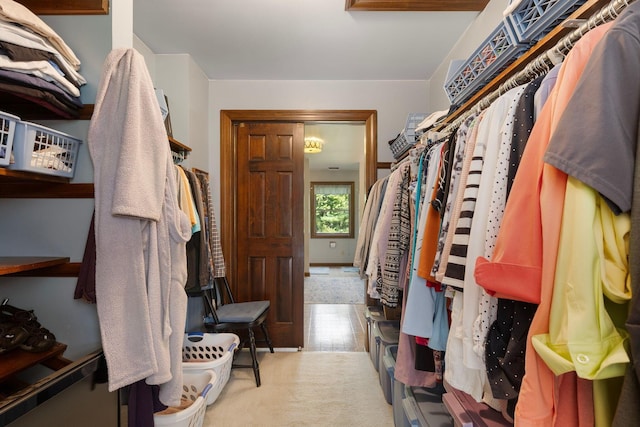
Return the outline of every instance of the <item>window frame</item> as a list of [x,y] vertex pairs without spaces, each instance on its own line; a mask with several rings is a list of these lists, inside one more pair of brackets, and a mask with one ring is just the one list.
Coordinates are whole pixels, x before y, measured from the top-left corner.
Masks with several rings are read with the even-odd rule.
[[[353,239],[355,235],[355,181],[312,181],[310,184],[310,224],[311,238],[333,238],[338,239],[342,238],[347,239]],[[349,201],[349,233],[325,233],[317,232],[316,227],[316,211],[315,186],[318,185],[342,186],[349,187],[350,194]]]

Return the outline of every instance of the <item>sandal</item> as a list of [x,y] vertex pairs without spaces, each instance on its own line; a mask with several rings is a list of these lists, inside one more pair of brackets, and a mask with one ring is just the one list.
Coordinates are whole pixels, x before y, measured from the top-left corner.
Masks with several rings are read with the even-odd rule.
[[10,322],[5,322],[3,318],[0,322],[0,355],[18,347],[28,338],[29,334],[25,329]]
[[48,350],[57,342],[55,336],[38,322],[33,310],[23,310],[6,304],[6,300],[0,307],[0,318],[5,323],[11,324],[24,330],[27,335],[25,339],[17,345],[25,351],[36,353]]

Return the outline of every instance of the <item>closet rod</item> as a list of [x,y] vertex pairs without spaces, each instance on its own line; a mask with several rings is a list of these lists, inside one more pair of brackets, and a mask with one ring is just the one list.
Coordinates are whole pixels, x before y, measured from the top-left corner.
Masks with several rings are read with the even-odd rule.
[[482,98],[472,107],[443,129],[444,134],[452,132],[460,126],[469,116],[481,112],[500,96],[509,90],[522,84],[526,83],[539,76],[547,73],[554,65],[559,63],[581,37],[589,31],[598,26],[613,20],[630,4],[636,0],[614,0],[591,16],[574,30],[562,38],[552,47],[529,62],[524,69],[514,75],[503,83],[499,87]]

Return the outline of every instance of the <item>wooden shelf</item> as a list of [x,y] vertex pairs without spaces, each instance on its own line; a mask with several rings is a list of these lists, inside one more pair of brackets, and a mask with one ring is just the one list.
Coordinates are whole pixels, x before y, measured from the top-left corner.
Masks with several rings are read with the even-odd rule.
[[8,169],[4,168],[0,168],[0,198],[94,198],[94,187],[92,183],[83,183],[71,184],[69,178]]
[[23,257],[0,257],[0,276],[16,273],[25,272],[50,267],[61,265],[68,263],[70,259],[69,257]]
[[68,183],[70,182],[69,178],[57,176],[41,174],[23,171],[19,171],[5,168],[0,168],[0,178],[2,182],[10,182],[14,183],[18,181],[25,181],[45,183]]
[[[99,356],[96,352],[76,364],[62,356],[68,345],[57,342],[49,351],[38,353],[27,352],[20,349],[14,349],[0,356],[0,424],[10,423],[95,370],[87,371],[88,365],[97,366]],[[70,184],[70,179],[47,175],[0,168],[0,198],[93,198],[94,190],[92,183]],[[94,104],[87,104],[75,112],[58,111],[50,105],[31,101],[6,91],[0,91],[0,110],[10,112],[26,121],[53,120],[90,120],[93,114]],[[68,257],[0,257],[0,276],[25,275],[78,276],[80,263],[70,263]],[[61,0],[53,2],[48,0],[17,0],[37,15],[109,15],[109,0]],[[51,375],[29,385],[15,375],[37,365],[44,366],[54,371]]]
[[76,184],[62,183],[40,183],[17,181],[10,184],[3,183],[0,179],[0,198],[73,198],[77,199],[90,198],[94,198],[94,185],[91,183],[80,183]]
[[66,115],[52,110],[44,104],[40,105],[32,101],[21,98],[11,92],[0,90],[0,109],[17,116],[26,121],[35,120],[89,120],[93,112],[94,104],[86,104],[73,115]]
[[57,0],[54,2],[47,0],[19,0],[17,1],[30,9],[35,15],[109,15],[109,0]]
[[440,11],[482,11],[488,2],[488,0],[408,0],[404,1],[400,0],[346,0],[345,11]]
[[82,263],[78,262],[69,262],[61,264],[47,267],[40,268],[33,270],[28,270],[5,275],[5,276],[16,277],[78,277],[79,275]]
[[52,366],[54,370],[60,369],[60,365],[65,366],[71,362],[61,357],[68,345],[57,343],[48,351],[37,353],[27,352],[20,349],[14,349],[0,356],[0,383],[1,383],[17,373],[34,366],[40,364]]
[[183,144],[177,140],[172,137],[168,137],[172,151],[183,152],[191,152],[192,150],[191,148]]

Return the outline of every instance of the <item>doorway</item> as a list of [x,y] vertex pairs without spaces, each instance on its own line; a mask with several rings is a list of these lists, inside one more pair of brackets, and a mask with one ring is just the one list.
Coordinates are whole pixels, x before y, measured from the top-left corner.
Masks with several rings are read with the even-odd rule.
[[[234,292],[238,295],[247,294],[246,288],[253,285],[239,283],[241,277],[247,277],[239,274],[240,266],[250,266],[250,260],[239,251],[247,217],[239,221],[238,215],[241,211],[251,215],[251,209],[242,208],[243,199],[238,196],[239,182],[246,167],[238,158],[238,145],[244,143],[238,139],[238,128],[244,123],[262,123],[266,124],[287,123],[291,125],[309,122],[362,122],[365,127],[364,143],[365,157],[363,178],[366,188],[370,188],[377,178],[377,113],[373,110],[222,110],[221,115],[221,154],[221,201],[220,224],[223,248],[227,265],[227,274]],[[262,275],[264,283],[258,284],[265,296],[271,300],[273,314],[269,319],[269,328],[275,332],[272,334],[275,347],[300,347],[304,346],[303,331],[303,298],[292,298],[293,294],[302,295],[304,272],[300,269],[290,269],[292,275],[282,290],[279,286],[278,277],[267,274]],[[282,141],[292,141],[292,151],[302,153],[303,140],[298,133],[292,131],[290,136],[275,139]],[[294,173],[289,175],[294,182],[302,184],[305,176]],[[293,248],[292,254],[304,254],[304,247]],[[303,200],[293,201],[290,205],[303,206]],[[303,234],[302,224],[293,234]],[[295,239],[294,245],[303,245],[302,239]],[[278,321],[281,315],[287,318],[286,322]],[[269,290],[278,289],[277,295]],[[287,146],[288,142],[280,145]],[[250,295],[256,295],[255,291]]]

